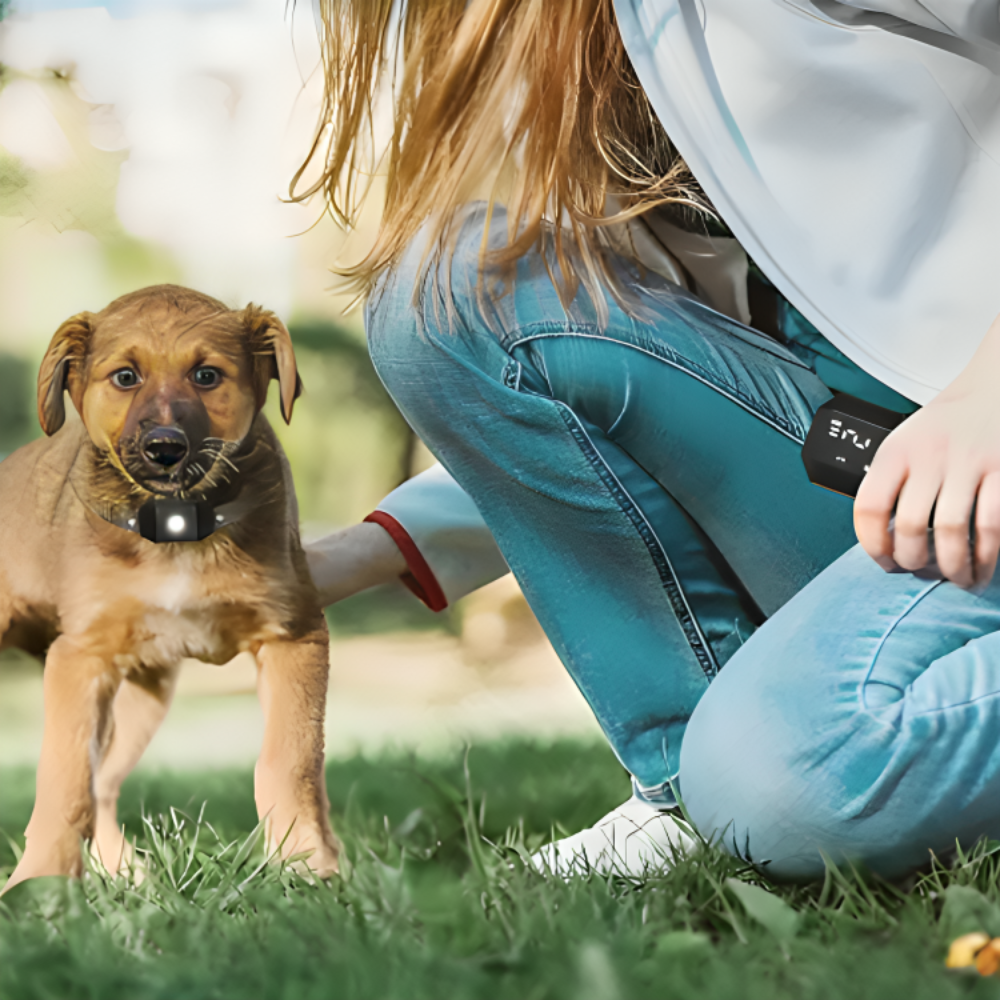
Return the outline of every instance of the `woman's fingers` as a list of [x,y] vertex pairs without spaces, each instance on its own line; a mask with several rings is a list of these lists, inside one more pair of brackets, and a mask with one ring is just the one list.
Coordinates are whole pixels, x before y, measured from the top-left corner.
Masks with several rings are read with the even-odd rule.
[[925,468],[911,474],[902,485],[897,501],[894,528],[894,544],[893,557],[896,563],[904,569],[914,571],[924,567],[928,559],[928,532],[931,522],[931,515],[941,487],[941,478],[931,470]]
[[960,586],[970,588],[976,581],[976,570],[972,552],[972,541],[970,535],[972,512],[980,482],[978,472],[970,465],[959,470],[949,471],[939,492],[933,521],[935,550],[938,566],[943,576]]
[[[867,552],[886,567],[889,555],[902,568],[915,571],[926,565],[928,518],[934,505],[935,548],[939,567],[945,577],[963,586],[984,587],[994,573],[1000,549],[1000,396],[995,389],[1000,363],[1000,320],[998,316],[968,364],[946,388],[896,428],[878,449],[856,499],[855,522],[859,540]],[[896,503],[895,544],[889,541],[888,521],[894,498]],[[975,519],[974,543],[969,541],[969,518]]]
[[903,459],[886,447],[889,443],[888,438],[873,460],[871,469],[863,480],[855,501],[854,512],[854,523],[858,540],[867,553],[885,570],[890,571],[898,568],[893,556],[894,545],[893,536],[889,529],[889,525],[900,489],[906,479],[907,465]]
[[974,581],[977,588],[985,587],[992,578],[995,571],[1000,543],[1000,472],[995,471],[986,475],[980,485],[976,501],[974,555]]

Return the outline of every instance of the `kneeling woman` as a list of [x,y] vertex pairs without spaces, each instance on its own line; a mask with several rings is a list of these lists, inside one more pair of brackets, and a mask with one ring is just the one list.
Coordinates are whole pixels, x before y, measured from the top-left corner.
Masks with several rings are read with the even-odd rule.
[[[371,358],[401,411],[442,464],[391,494],[369,521],[314,545],[310,564],[329,601],[401,573],[437,608],[510,568],[633,781],[633,798],[595,828],[550,848],[539,859],[562,871],[576,862],[635,870],[682,836],[669,814],[680,796],[700,832],[783,879],[808,879],[823,872],[823,855],[860,861],[891,878],[925,862],[930,851],[1000,833],[1000,586],[991,582],[1000,542],[1000,347],[1000,294],[988,234],[1000,230],[1000,150],[991,150],[1000,83],[983,54],[1000,43],[962,3],[865,0],[864,7],[816,0],[704,0],[700,14],[687,0],[410,1],[398,19],[392,2],[323,4],[328,106],[313,155],[324,159],[323,188],[343,221],[354,218],[379,86],[392,78],[395,120],[384,218],[373,253],[350,273],[366,300]],[[880,449],[856,502],[809,485],[799,454],[815,410],[839,391],[911,415]]]

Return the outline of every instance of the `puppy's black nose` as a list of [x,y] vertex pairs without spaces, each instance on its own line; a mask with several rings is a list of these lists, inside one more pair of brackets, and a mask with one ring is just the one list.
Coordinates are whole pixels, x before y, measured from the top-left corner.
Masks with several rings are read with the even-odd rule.
[[187,437],[180,428],[155,427],[145,431],[140,440],[140,449],[143,456],[150,463],[165,469],[169,469],[186,459],[189,449]]

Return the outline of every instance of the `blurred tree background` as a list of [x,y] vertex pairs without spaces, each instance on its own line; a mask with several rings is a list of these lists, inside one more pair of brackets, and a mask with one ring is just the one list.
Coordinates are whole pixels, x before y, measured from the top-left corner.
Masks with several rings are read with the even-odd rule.
[[34,404],[34,378],[31,364],[26,358],[7,352],[0,352],[0,456],[6,455],[39,434]]
[[[131,153],[115,137],[114,109],[90,101],[70,66],[0,69],[0,298],[6,305],[0,316],[0,457],[40,435],[35,409],[35,375],[47,342],[61,321],[82,308],[97,310],[114,298],[139,287],[163,282],[184,283],[190,268],[167,245],[138,237],[123,225],[118,210],[120,182]],[[388,491],[428,464],[429,457],[396,409],[370,364],[359,314],[342,315],[346,299],[330,293],[329,267],[345,237],[326,217],[304,235],[278,245],[282,254],[293,246],[298,263],[290,313],[283,316],[291,332],[305,391],[289,427],[279,418],[274,390],[266,411],[289,456],[295,477],[302,520],[313,531],[349,524],[366,515]],[[24,135],[25,128],[38,129],[32,144]],[[47,128],[49,145],[38,146]],[[0,0],[0,12],[9,11],[7,0]],[[196,279],[189,283],[214,295]],[[256,293],[252,300],[274,307]]]
[[303,520],[343,524],[364,515],[385,493],[407,479],[424,464],[418,441],[388,395],[372,366],[361,332],[328,319],[305,319],[292,322],[289,327],[306,389],[290,425],[284,425],[276,411],[276,391],[268,411],[294,468]]

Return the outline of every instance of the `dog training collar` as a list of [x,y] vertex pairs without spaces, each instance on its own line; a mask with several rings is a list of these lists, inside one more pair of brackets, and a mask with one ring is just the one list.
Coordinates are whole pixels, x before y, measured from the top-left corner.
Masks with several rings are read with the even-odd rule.
[[155,543],[171,542],[200,541],[219,529],[235,522],[245,513],[248,505],[238,500],[217,506],[206,501],[180,500],[168,498],[152,498],[141,505],[134,513],[118,516],[101,515],[105,520]]
[[879,447],[894,429],[905,420],[908,414],[896,412],[847,394],[837,394],[817,410],[802,449],[802,459],[811,483],[850,497],[855,497]]

